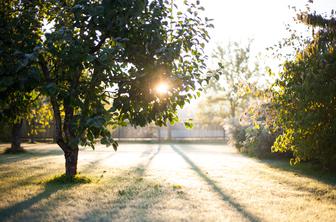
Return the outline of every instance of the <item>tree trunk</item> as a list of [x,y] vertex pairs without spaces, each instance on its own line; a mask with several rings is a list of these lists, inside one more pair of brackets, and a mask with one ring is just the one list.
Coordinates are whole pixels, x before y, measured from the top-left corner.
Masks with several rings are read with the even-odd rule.
[[[78,148],[78,145],[74,146],[70,146],[68,143],[74,136],[73,132],[71,132],[71,123],[70,123],[73,118],[74,109],[68,104],[64,104],[65,114],[63,126],[64,132],[63,133],[62,127],[62,123],[61,108],[58,100],[55,95],[50,95],[50,102],[51,102],[54,115],[55,125],[55,140],[62,150],[63,150],[65,158],[65,162],[66,176],[70,177],[74,177],[77,173]],[[39,63],[41,67],[42,71],[47,82],[52,83],[52,81],[49,68],[42,55],[39,58]],[[76,88],[77,86],[72,85],[71,87]],[[78,82],[80,76],[78,74]]]
[[35,143],[35,139],[34,134],[36,132],[32,132],[36,129],[36,125],[34,119],[33,119],[29,125],[30,137],[30,143]]
[[66,176],[70,177],[74,177],[77,173],[77,169],[78,151],[79,151],[78,147],[73,147],[69,149],[68,148],[65,152],[64,150],[65,162]]
[[21,132],[23,121],[21,120],[20,122],[13,124],[12,131],[11,146],[10,151],[13,152],[18,152],[23,151],[23,148],[21,146]]

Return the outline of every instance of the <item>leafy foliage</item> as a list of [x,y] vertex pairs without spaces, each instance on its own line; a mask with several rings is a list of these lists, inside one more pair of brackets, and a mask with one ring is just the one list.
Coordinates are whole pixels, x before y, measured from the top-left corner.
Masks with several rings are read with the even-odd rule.
[[27,2],[15,1],[1,1],[0,18],[0,99],[0,114],[2,120],[6,119],[10,122],[18,122],[23,116],[29,112],[29,104],[31,100],[36,94],[33,92],[34,86],[30,84],[32,79],[36,79],[36,67],[31,66],[23,71],[22,67],[32,62],[31,61],[30,53],[38,43],[39,37],[37,33],[38,29],[41,25],[37,19],[37,10],[34,10],[33,5]]
[[[238,121],[234,122],[232,131],[233,141],[240,152],[248,153],[250,155],[255,156],[261,158],[265,158],[274,157],[279,155],[272,153],[272,147],[274,143],[276,138],[280,132],[274,129],[274,119],[276,115],[273,108],[273,104],[265,99],[259,101],[258,100],[259,104],[255,104],[249,108],[241,118],[239,122]],[[262,92],[264,96],[270,93],[266,92]]]
[[283,129],[283,134],[278,137],[273,147],[273,150],[282,152],[289,151],[293,151],[294,157],[290,162],[297,163],[303,160],[315,159],[322,163],[325,167],[332,168],[336,166],[336,147],[334,141],[336,133],[336,79],[335,75],[336,71],[336,25],[335,18],[324,18],[320,15],[305,13],[299,16],[299,19],[307,24],[313,26],[316,30],[313,39],[303,48],[297,52],[295,59],[287,61],[283,66],[283,70],[279,73],[279,78],[273,88],[274,94],[274,101],[278,112],[276,121],[277,127]]
[[[61,147],[68,145],[73,146],[79,144],[93,146],[96,138],[100,137],[103,144],[112,145],[116,148],[116,144],[107,128],[108,125],[126,125],[143,126],[153,121],[158,125],[165,125],[167,121],[173,122],[177,120],[176,110],[177,106],[181,106],[193,96],[193,91],[202,79],[202,71],[205,67],[203,51],[204,43],[209,39],[206,30],[209,25],[196,13],[203,8],[193,3],[185,2],[188,8],[187,12],[173,11],[179,9],[168,1],[113,1],[105,0],[100,2],[77,1],[65,2],[55,1],[50,8],[54,13],[48,16],[48,20],[52,27],[45,35],[45,40],[35,47],[33,57],[37,58],[42,71],[43,92],[49,96],[54,110],[57,132],[57,140]],[[171,86],[168,96],[159,96],[154,89],[159,80],[169,82]]]
[[52,110],[52,108],[50,102],[45,98],[41,96],[39,98],[32,102],[30,108],[30,112],[25,115],[25,120],[27,121],[28,127],[28,135],[32,137],[37,134],[46,131],[46,128],[50,127],[53,119]]
[[[34,52],[36,45],[41,43],[41,37],[42,19],[46,12],[46,7],[41,3],[37,1],[1,1],[0,14],[0,117],[1,121],[13,127],[13,132],[15,131],[14,125],[22,126],[22,120],[32,121],[31,109],[35,110],[39,108],[38,103],[40,93],[37,92],[38,85],[40,78],[39,68],[35,62]],[[39,118],[42,119],[44,118],[39,111]],[[19,131],[21,127],[16,127]]]

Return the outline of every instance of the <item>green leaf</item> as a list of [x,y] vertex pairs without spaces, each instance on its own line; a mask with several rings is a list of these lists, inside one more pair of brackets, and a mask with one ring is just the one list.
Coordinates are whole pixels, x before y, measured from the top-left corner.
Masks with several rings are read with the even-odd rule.
[[190,129],[194,128],[193,127],[192,119],[189,119],[185,121],[184,124],[185,128]]

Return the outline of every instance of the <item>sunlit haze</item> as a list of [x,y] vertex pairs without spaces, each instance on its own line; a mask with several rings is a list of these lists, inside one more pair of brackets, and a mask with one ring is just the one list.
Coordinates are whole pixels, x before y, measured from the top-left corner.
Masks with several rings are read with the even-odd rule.
[[1,0],[0,10],[0,221],[42,221],[46,222],[63,221],[123,221],[246,222],[285,222],[289,221],[336,222],[336,46],[336,0],[87,0],[47,1]]
[[[211,38],[206,52],[211,55],[212,50],[216,47],[217,44],[225,44],[229,41],[247,42],[249,38],[254,40],[252,50],[254,53],[263,52],[265,48],[273,45],[286,36],[287,33],[285,25],[290,23],[293,24],[293,18],[295,14],[294,10],[289,8],[289,6],[304,10],[308,0],[257,0],[253,1],[243,0],[204,0],[200,2],[205,6],[206,15],[210,18],[214,19],[213,23],[215,27],[214,29],[210,31]],[[332,9],[336,9],[336,0],[315,0],[311,7],[311,8],[319,13],[330,13]]]
[[[278,61],[267,52],[266,48],[276,45],[281,40],[289,35],[285,25],[289,24],[293,27],[303,29],[300,31],[304,32],[304,26],[295,24],[294,20],[295,12],[293,6],[298,10],[305,10],[308,0],[257,0],[253,1],[243,0],[204,0],[200,2],[204,6],[206,16],[213,19],[214,29],[210,30],[210,40],[205,51],[209,57],[208,65],[211,69],[216,63],[211,58],[212,53],[218,44],[225,47],[231,40],[245,45],[249,40],[253,40],[251,47],[251,53],[256,56],[260,53],[260,57],[259,62],[262,68],[266,66],[270,67],[276,71],[280,62]],[[336,8],[336,0],[315,0],[313,4],[309,4],[312,10],[317,12],[330,14],[331,10]],[[197,106],[198,100],[192,100],[190,105],[184,108],[189,111],[180,115],[190,117]]]

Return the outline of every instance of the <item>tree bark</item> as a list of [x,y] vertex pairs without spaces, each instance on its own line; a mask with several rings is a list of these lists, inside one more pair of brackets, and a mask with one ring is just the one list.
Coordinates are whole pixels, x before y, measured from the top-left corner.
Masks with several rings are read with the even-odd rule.
[[70,177],[74,177],[77,173],[77,169],[78,153],[79,150],[78,147],[73,147],[71,148],[70,148],[65,151],[64,150],[65,162],[66,176]]
[[23,151],[23,148],[21,146],[21,132],[23,121],[21,120],[20,122],[13,124],[12,129],[12,133],[11,131],[12,136],[11,141],[11,146],[10,151],[12,152],[16,152]]
[[[78,146],[70,146],[69,143],[74,136],[73,132],[71,132],[71,126],[70,122],[73,116],[73,107],[65,105],[65,115],[62,129],[62,123],[61,110],[59,102],[55,95],[50,95],[50,102],[51,102],[54,115],[55,123],[55,140],[59,147],[63,150],[65,158],[65,164],[66,176],[70,177],[74,177],[77,173],[78,150],[79,152]],[[40,65],[45,78],[48,83],[53,83],[51,78],[49,69],[46,62],[42,56],[40,56]],[[79,80],[80,74],[78,77],[78,82]]]

